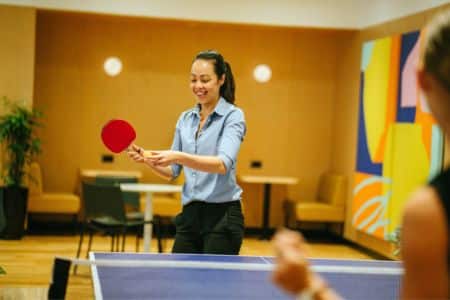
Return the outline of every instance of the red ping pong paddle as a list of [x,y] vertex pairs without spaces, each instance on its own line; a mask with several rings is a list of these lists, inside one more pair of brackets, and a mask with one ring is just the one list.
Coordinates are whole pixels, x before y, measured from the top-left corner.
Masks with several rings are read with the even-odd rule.
[[[104,144],[109,150],[115,153],[119,153],[128,149],[135,139],[137,134],[131,124],[124,120],[118,119],[113,119],[106,123],[102,129],[101,133],[101,137]],[[143,151],[142,155],[146,157],[151,157],[151,151]]]
[[133,127],[127,121],[119,119],[113,119],[106,123],[102,129],[101,133],[101,137],[104,144],[109,150],[115,153],[119,153],[127,149],[132,143],[136,137],[136,133]]

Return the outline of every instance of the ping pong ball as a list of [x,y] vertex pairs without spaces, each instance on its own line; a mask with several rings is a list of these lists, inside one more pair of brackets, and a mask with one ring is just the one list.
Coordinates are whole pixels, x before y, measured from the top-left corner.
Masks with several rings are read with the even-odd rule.
[[116,57],[110,57],[106,59],[104,63],[104,69],[106,73],[110,76],[115,76],[119,74],[121,72],[122,68],[122,63],[120,59]]
[[149,150],[145,150],[143,154],[144,157],[148,157],[147,158],[152,156],[152,152]]
[[256,66],[254,70],[253,75],[256,81],[263,83],[268,82],[271,78],[272,73],[271,69],[268,65],[264,64],[260,64]]

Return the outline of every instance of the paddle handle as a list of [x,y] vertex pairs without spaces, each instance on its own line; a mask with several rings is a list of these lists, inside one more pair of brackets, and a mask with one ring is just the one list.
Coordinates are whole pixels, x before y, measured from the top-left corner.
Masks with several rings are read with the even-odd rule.
[[143,156],[147,158],[152,156],[152,154],[150,150],[144,150],[143,152]]
[[[151,150],[144,150],[143,148],[139,148],[143,150],[138,151],[143,153],[138,153],[141,154],[146,158],[148,158],[152,156]],[[127,148],[126,151],[132,151],[131,146]]]

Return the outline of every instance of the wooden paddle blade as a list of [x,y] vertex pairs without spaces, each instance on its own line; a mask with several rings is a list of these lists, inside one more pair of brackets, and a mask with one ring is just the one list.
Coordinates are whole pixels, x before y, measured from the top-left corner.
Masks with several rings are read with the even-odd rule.
[[136,137],[136,133],[134,129],[127,121],[118,119],[114,119],[105,124],[101,132],[101,137],[104,144],[109,150],[115,153],[119,153],[127,149]]

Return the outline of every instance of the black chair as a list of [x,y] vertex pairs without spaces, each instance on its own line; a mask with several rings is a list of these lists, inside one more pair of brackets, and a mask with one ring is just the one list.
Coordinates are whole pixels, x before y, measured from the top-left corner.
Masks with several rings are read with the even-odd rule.
[[[137,183],[139,179],[135,177],[113,176],[95,176],[95,184],[110,185],[119,185],[122,183]],[[134,211],[139,211],[140,203],[140,194],[137,192],[122,192],[123,198],[125,205],[130,207]]]
[[[127,211],[125,216],[129,219],[144,219],[144,214],[140,210],[140,193],[136,192],[122,192],[124,202],[126,207],[130,207],[132,209]],[[95,181],[96,184],[109,185],[114,185],[118,186],[123,183],[137,183],[139,179],[135,177],[117,176],[96,176]],[[163,218],[157,214],[153,216],[153,224],[155,228],[155,235],[157,239],[158,250],[161,254],[163,248],[162,244],[163,230]]]
[[[111,251],[114,251],[114,244],[116,247],[116,251],[119,251],[119,244],[120,236],[123,235],[122,244],[122,251],[124,251],[125,245],[125,236],[128,229],[135,227],[142,227],[146,222],[141,218],[126,218],[125,207],[120,187],[113,185],[102,185],[82,182],[82,197],[84,212],[84,219],[81,226],[79,243],[77,253],[77,258],[80,256],[85,230],[89,231],[89,235],[88,248],[86,254],[87,259],[92,244],[93,232],[99,232],[111,236]],[[136,251],[138,251],[139,243],[139,233],[136,229]],[[76,265],[73,272],[76,273]]]

